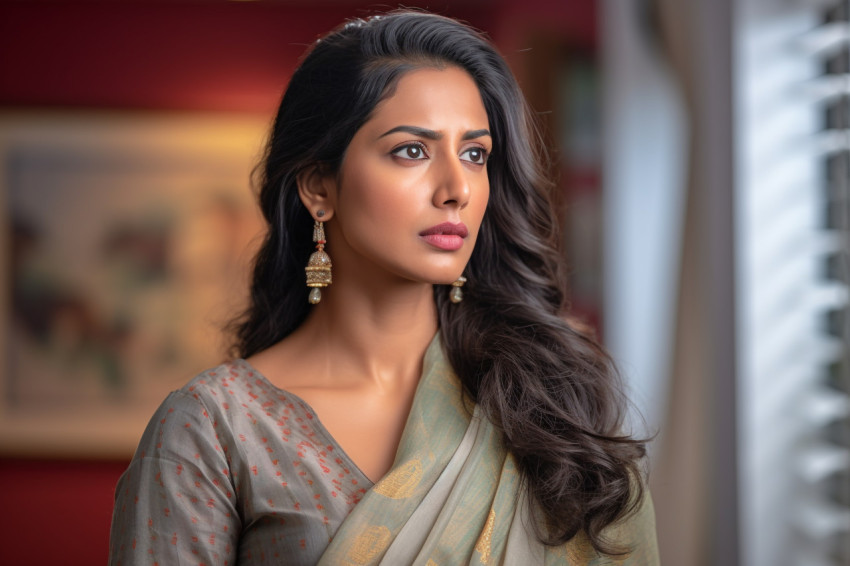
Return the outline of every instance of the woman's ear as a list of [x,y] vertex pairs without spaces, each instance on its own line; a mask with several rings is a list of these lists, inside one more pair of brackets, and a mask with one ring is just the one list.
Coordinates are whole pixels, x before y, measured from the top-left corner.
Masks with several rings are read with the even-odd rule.
[[[299,172],[296,178],[299,196],[302,202],[308,210],[313,218],[317,220],[326,221],[332,218],[334,212],[335,192],[336,187],[335,176],[324,170],[319,164],[308,167]],[[319,210],[324,211],[321,217],[317,214]]]

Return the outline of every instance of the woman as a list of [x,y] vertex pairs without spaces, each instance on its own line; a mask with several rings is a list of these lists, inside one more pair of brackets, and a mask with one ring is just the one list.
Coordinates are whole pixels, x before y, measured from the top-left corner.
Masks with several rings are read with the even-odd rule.
[[400,12],[351,22],[318,41],[295,72],[280,106],[265,155],[260,204],[270,229],[255,264],[251,307],[237,325],[239,359],[204,373],[166,399],[146,431],[132,464],[118,484],[110,550],[113,564],[517,564],[658,563],[651,505],[641,486],[642,441],[622,435],[623,401],[612,362],[594,341],[565,322],[564,270],[537,137],[520,91],[503,59],[478,34],[450,19],[422,13]]

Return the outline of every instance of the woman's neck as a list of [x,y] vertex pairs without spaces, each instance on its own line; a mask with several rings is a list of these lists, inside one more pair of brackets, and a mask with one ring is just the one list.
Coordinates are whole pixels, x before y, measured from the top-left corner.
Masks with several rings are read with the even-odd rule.
[[319,375],[315,377],[335,383],[369,380],[379,388],[392,389],[400,381],[418,377],[424,353],[438,328],[438,318],[431,285],[419,283],[372,284],[366,287],[341,282],[323,290],[323,298],[300,327],[287,340],[291,348],[319,362]]

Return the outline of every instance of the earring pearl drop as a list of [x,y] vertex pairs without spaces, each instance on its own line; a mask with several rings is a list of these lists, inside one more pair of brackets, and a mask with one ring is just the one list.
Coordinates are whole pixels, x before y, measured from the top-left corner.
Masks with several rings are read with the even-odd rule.
[[457,304],[455,303],[460,303],[463,299],[463,293],[461,289],[462,285],[468,280],[462,276],[452,283],[452,289],[449,296],[451,302]]

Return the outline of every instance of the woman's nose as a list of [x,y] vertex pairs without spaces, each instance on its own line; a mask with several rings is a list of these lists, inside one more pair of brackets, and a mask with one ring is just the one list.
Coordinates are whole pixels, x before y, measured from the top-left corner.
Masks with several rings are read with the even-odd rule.
[[433,204],[438,207],[455,207],[461,210],[468,204],[471,192],[468,177],[463,165],[459,159],[448,158],[438,167]]

